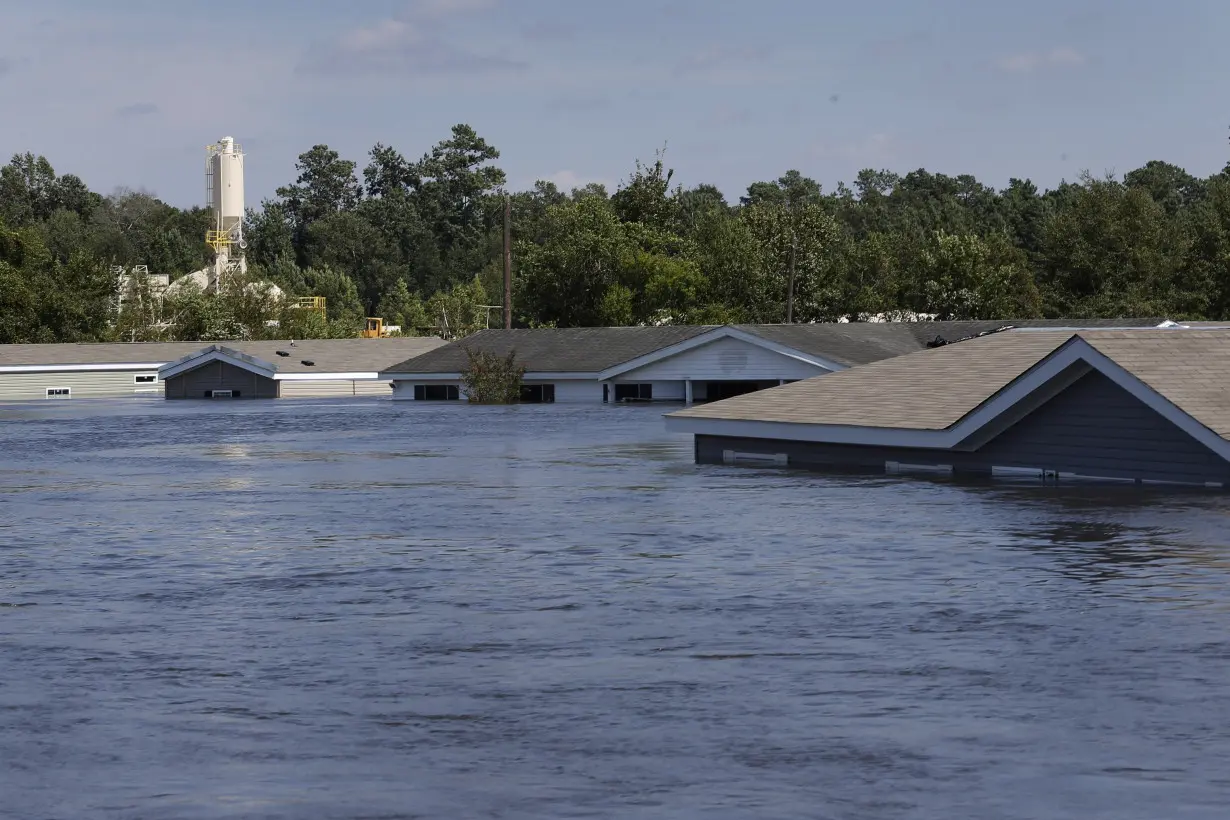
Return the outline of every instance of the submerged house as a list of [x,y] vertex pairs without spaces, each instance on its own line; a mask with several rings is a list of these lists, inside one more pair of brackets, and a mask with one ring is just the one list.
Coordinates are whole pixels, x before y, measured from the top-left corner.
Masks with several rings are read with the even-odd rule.
[[0,345],[0,401],[18,401],[40,399],[149,397],[162,396],[163,386],[157,372],[165,363],[184,356],[201,347],[200,341],[174,343],[77,343]]
[[989,475],[1000,473],[1230,486],[1230,327],[1174,327],[1145,329],[1087,330],[1015,329],[875,363],[836,374],[667,414],[667,428],[693,435],[698,463],[743,462],[812,468],[894,471],[912,468]]
[[[164,397],[167,379],[174,378],[179,397],[203,397],[206,390],[225,391],[227,379],[238,375],[231,365],[248,373],[236,388],[238,395],[322,396],[363,395],[389,395],[389,382],[377,379],[379,369],[446,343],[441,338],[428,338],[342,339],[290,341],[231,341],[221,342],[16,344],[0,345],[0,402],[44,399]],[[197,375],[210,385],[197,390],[184,375],[212,365],[214,376],[207,378],[204,370]],[[254,375],[277,382],[277,390],[265,382],[251,380]]]
[[259,398],[387,396],[390,390],[389,382],[380,378],[379,371],[390,363],[444,345],[444,341],[435,336],[373,339],[321,339],[292,342],[280,341],[212,344],[196,350],[159,368],[158,377],[165,385],[166,399],[205,398]]
[[[460,401],[466,397],[462,375],[468,364],[467,349],[503,356],[513,353],[525,369],[521,401],[607,403],[633,401],[703,402],[714,401],[815,377],[961,340],[1012,325],[1064,325],[1068,322],[957,321],[947,322],[570,328],[488,329],[385,369],[379,376],[392,382],[394,400]],[[1105,324],[1157,326],[1163,319],[1117,320]]]

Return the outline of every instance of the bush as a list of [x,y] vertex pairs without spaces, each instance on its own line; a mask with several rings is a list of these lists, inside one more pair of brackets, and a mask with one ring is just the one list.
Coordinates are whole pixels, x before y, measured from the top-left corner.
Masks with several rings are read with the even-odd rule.
[[475,351],[466,346],[465,351],[468,361],[467,368],[462,374],[462,380],[470,403],[487,404],[519,404],[522,379],[526,368],[516,362],[515,350],[503,357],[484,351]]

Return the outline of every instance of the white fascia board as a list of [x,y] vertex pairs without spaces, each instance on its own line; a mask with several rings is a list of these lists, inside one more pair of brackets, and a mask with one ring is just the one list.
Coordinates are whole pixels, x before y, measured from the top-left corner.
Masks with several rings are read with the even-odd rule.
[[234,355],[226,349],[215,348],[170,364],[159,369],[159,379],[164,381],[215,361],[221,361],[268,378],[276,378],[277,371],[274,366],[254,357]]
[[296,373],[278,373],[273,376],[274,380],[281,381],[336,380],[375,380],[379,379],[380,374],[376,372],[346,372],[336,373],[332,372],[312,373],[294,372]]
[[841,425],[829,425],[681,416],[666,414],[665,419],[667,431],[726,437],[772,439],[806,442],[873,446],[944,449],[943,430],[913,430],[898,428],[876,428]]
[[165,361],[158,363],[122,363],[88,364],[36,365],[26,365],[0,366],[0,374],[7,373],[67,372],[137,371],[156,371],[166,365]]
[[733,338],[793,359],[807,363],[832,372],[847,369],[845,365],[810,355],[730,326],[723,326],[683,341],[651,352],[614,366],[599,373],[597,377],[602,381],[606,381],[648,365],[724,338]]
[[599,379],[599,374],[592,372],[569,372],[527,371],[523,376],[523,381],[595,381]]
[[[424,373],[380,372],[377,377],[384,380],[404,382],[432,383],[444,381],[460,381],[464,378],[462,373]],[[528,371],[522,376],[523,381],[580,381],[597,380],[599,374],[592,372],[563,372],[541,371]]]
[[461,373],[457,372],[425,373],[395,372],[380,372],[377,378],[397,382],[402,381],[423,382],[455,381],[461,379]]
[[729,437],[778,439],[822,443],[949,450],[976,433],[1077,362],[1083,361],[1221,457],[1230,460],[1230,443],[1189,415],[1079,337],[1075,337],[1025,374],[951,427],[940,430],[921,430],[711,418],[670,414],[665,416],[668,431]]

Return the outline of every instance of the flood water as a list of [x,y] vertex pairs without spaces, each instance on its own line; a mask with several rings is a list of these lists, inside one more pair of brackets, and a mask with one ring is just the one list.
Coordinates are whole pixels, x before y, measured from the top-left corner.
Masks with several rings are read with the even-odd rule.
[[854,818],[1147,820],[1227,817],[1230,792],[1230,499],[1220,495],[1006,485],[968,486],[904,477],[839,477],[693,464],[690,438],[665,433],[658,408],[407,406],[379,400],[190,403],[53,401],[0,408],[0,816],[19,818]]

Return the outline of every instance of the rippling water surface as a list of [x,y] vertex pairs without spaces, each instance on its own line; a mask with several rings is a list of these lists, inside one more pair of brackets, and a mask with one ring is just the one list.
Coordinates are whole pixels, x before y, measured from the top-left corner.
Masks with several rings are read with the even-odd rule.
[[916,479],[840,477],[693,465],[690,439],[664,433],[659,408],[395,406],[389,401],[185,403],[61,403],[0,407],[0,816],[19,818],[1058,818],[1143,820],[1227,817],[1230,777],[1230,500],[1220,496],[1002,485],[966,486]]

